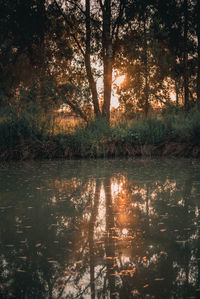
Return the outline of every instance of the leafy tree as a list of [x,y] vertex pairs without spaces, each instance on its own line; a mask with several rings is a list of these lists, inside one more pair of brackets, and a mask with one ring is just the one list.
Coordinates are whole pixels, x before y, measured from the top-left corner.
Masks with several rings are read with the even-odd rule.
[[197,80],[196,89],[197,99],[198,107],[200,110],[200,21],[199,23],[200,15],[200,1],[198,0],[196,0],[195,11],[195,19],[194,17],[195,22],[195,26],[197,41]]
[[[93,106],[95,116],[99,116],[101,115],[109,119],[110,113],[110,105],[112,85],[112,77],[113,63],[115,55],[115,47],[117,43],[121,26],[123,22],[124,10],[127,2],[122,0],[118,1],[106,0],[105,1],[99,0],[95,3],[89,0],[85,0],[84,3],[79,1],[70,1],[64,0],[59,2],[54,0],[54,2],[65,22],[66,27],[69,31],[69,35],[74,46],[77,56],[80,61],[81,65],[85,67],[85,77],[88,82],[91,96],[91,102]],[[102,109],[101,111],[100,96],[98,93],[96,82],[101,68],[103,68],[103,101]]]
[[181,1],[173,0],[165,2],[159,1],[129,1],[126,12],[129,24],[127,31],[121,41],[121,48],[119,52],[119,59],[115,65],[128,75],[126,82],[119,91],[120,97],[120,102],[129,106],[143,108],[146,116],[148,112],[148,104],[158,102],[166,104],[170,103],[170,91],[175,90],[176,96],[176,107],[180,102],[180,96],[187,111],[195,101],[198,88],[198,58],[198,23],[197,19],[198,9],[198,2],[190,1]]
[[129,25],[121,41],[121,45],[116,62],[116,68],[119,68],[122,72],[127,74],[127,80],[118,91],[120,96],[121,105],[123,102],[125,106],[130,107],[131,103],[136,109],[142,109],[146,117],[147,117],[151,104],[159,99],[166,98],[167,94],[162,95],[163,89],[162,84],[164,79],[166,78],[166,68],[164,72],[160,69],[167,64],[166,55],[163,55],[163,50],[160,46],[158,38],[156,39],[154,28],[155,26],[155,22],[154,18],[156,14],[156,8],[151,1],[130,1],[128,7],[127,5],[126,14],[127,20]]
[[[70,47],[69,42],[64,35],[63,25],[52,5],[47,6],[46,0],[39,1],[37,0],[29,0],[25,2],[20,0],[16,2],[10,1],[1,1],[0,5],[1,9],[0,25],[1,29],[0,34],[0,41],[1,45],[0,52],[0,99],[1,105],[6,105],[21,102],[21,99],[35,102],[36,106],[40,104],[46,109],[56,104],[59,105],[61,101],[52,93],[52,84],[59,80],[63,74],[63,66],[68,67],[72,55],[72,51]],[[34,89],[34,98],[31,96]],[[20,94],[23,89],[23,95]]]
[[[87,121],[91,117],[103,116],[109,120],[110,114],[110,108],[113,68],[127,75],[124,85],[119,89],[120,101],[129,110],[143,109],[145,115],[148,115],[150,106],[157,102],[166,104],[170,103],[170,92],[175,86],[177,107],[182,95],[186,111],[199,97],[200,76],[199,55],[199,0],[171,0],[166,2],[146,0],[141,1],[135,0],[99,0],[95,1],[87,0],[82,1],[74,0],[44,0],[10,1],[0,0],[0,83],[0,102],[4,104],[21,101],[21,90],[26,93],[26,99],[40,105],[45,111],[65,103],[77,114]],[[103,81],[103,91],[97,87],[97,80],[101,77]],[[34,97],[31,95],[34,88]]]

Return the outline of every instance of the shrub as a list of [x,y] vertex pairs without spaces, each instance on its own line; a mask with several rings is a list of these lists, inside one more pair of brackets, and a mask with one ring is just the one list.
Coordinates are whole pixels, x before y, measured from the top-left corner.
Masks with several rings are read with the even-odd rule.
[[155,118],[151,118],[146,120],[134,122],[132,124],[128,129],[126,138],[129,142],[139,144],[141,145],[146,144],[157,144],[165,140],[169,133],[167,128],[162,120],[159,120]]

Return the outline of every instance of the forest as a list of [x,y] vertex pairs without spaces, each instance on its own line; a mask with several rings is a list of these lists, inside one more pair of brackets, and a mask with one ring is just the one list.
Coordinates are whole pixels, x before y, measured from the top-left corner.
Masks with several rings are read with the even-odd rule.
[[44,0],[0,0],[0,160],[46,158],[141,156],[200,156],[200,11],[200,0],[171,0],[167,1],[155,0]]

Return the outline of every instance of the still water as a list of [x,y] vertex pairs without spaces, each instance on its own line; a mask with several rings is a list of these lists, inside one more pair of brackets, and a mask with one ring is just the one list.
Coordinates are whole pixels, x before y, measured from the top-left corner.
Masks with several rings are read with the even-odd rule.
[[200,160],[172,159],[146,159],[144,160],[89,160],[34,162],[24,162],[1,165],[0,170],[0,298],[34,299],[51,298],[155,298],[200,298]]

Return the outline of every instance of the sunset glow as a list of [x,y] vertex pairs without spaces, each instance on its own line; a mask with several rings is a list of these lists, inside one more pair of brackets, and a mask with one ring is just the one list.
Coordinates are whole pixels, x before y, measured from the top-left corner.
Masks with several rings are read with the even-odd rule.
[[170,95],[170,97],[172,101],[176,101],[176,94],[173,92],[171,92]]
[[114,84],[118,87],[120,87],[123,83],[125,79],[126,76],[124,75],[120,75],[122,76],[116,76],[114,80]]
[[121,87],[122,83],[123,84],[126,77],[125,75],[118,75],[115,71],[113,74],[113,85],[115,88],[113,88],[113,93],[111,99],[111,108],[118,108],[119,105],[118,96],[115,89],[117,87]]
[[119,107],[119,104],[118,97],[119,96],[115,95],[111,97],[111,108],[115,108],[115,109]]

